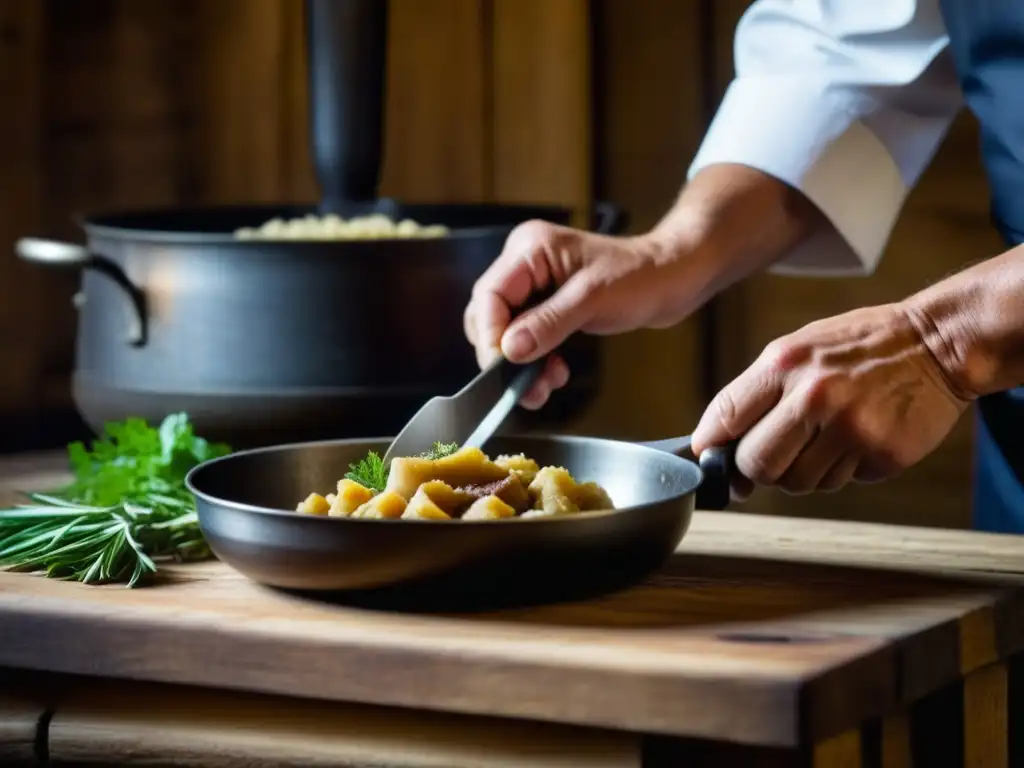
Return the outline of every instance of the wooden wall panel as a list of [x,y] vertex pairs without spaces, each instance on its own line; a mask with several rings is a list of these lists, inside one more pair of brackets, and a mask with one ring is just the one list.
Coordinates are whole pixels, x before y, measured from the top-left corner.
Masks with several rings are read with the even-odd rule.
[[[532,202],[568,205],[582,214],[592,198],[592,145],[590,4],[585,0],[493,0],[492,47],[492,68],[493,196],[501,202]],[[581,218],[576,223],[586,225],[586,220]]]
[[13,241],[38,222],[42,180],[38,160],[40,153],[43,32],[42,10],[35,0],[1,0],[0,5],[0,116],[0,222],[0,378],[0,412],[8,412],[20,404],[34,400],[42,364],[40,345],[45,332],[43,308],[36,299],[40,273],[15,259],[10,247]]
[[488,3],[480,0],[391,0],[390,12],[385,141],[382,193],[410,201],[425,202],[480,202],[490,198],[490,150],[487,96],[491,90],[487,77]]
[[196,99],[193,149],[202,162],[199,175],[198,203],[261,203],[281,201],[287,192],[293,148],[289,144],[289,89],[296,84],[288,80],[288,31],[302,31],[289,23],[291,16],[302,17],[302,4],[285,0],[221,0],[199,4],[194,22],[199,36],[193,92]]
[[[192,65],[195,37],[190,18],[195,6],[191,1],[151,0],[142,4],[128,0],[49,0],[44,4],[47,45],[45,68],[43,151],[41,158],[45,202],[41,224],[46,235],[80,242],[84,238],[76,220],[79,216],[137,207],[174,205],[195,191],[194,156],[187,132],[194,115],[189,95],[195,74]],[[47,305],[47,374],[52,390],[63,389],[62,396],[67,401],[77,315],[70,302],[80,280],[76,273],[41,269],[42,295],[36,298]]]

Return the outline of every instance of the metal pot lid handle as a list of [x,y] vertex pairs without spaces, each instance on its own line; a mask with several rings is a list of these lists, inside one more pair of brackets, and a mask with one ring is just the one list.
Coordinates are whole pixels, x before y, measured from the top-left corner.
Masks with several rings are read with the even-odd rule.
[[15,252],[23,261],[46,266],[96,271],[114,282],[127,295],[132,307],[126,341],[132,346],[139,347],[146,345],[148,334],[146,295],[127,275],[122,267],[110,259],[91,252],[81,245],[48,239],[28,237],[19,239],[15,244]]

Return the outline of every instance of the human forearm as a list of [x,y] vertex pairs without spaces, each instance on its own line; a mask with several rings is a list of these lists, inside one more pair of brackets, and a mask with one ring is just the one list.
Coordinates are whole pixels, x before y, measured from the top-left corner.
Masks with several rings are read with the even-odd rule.
[[961,396],[970,398],[1005,390],[1024,384],[1024,246],[1019,246],[999,256],[974,266],[927,288],[900,303],[953,386]]
[[673,207],[653,229],[641,239],[650,244],[660,261],[668,265],[685,290],[681,291],[677,313],[681,319],[728,286],[777,261],[812,230],[822,224],[822,214],[803,194],[768,174],[740,164],[716,164],[701,170],[684,189]]

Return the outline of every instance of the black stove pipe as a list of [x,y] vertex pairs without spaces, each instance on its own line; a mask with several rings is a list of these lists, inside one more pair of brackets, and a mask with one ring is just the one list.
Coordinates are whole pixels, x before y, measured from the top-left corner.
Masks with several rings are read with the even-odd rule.
[[322,212],[337,212],[344,201],[363,201],[371,203],[377,200],[383,152],[388,0],[307,0],[306,15],[309,67],[310,106],[313,158],[321,193]]

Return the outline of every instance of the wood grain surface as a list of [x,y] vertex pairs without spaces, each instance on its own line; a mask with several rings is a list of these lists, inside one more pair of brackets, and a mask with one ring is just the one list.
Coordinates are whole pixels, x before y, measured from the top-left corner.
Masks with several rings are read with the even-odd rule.
[[[1020,588],[991,574],[1024,557],[1019,538],[700,512],[678,555],[659,574],[639,587],[589,602],[489,614],[438,616],[378,613],[287,596],[259,587],[217,562],[166,568],[161,582],[149,588],[87,587],[16,574],[0,574],[0,666],[245,690],[309,698],[521,718],[767,745],[789,745],[831,737],[1023,648]],[[38,487],[42,480],[59,481],[60,462],[50,455],[0,469],[1,487]]]

